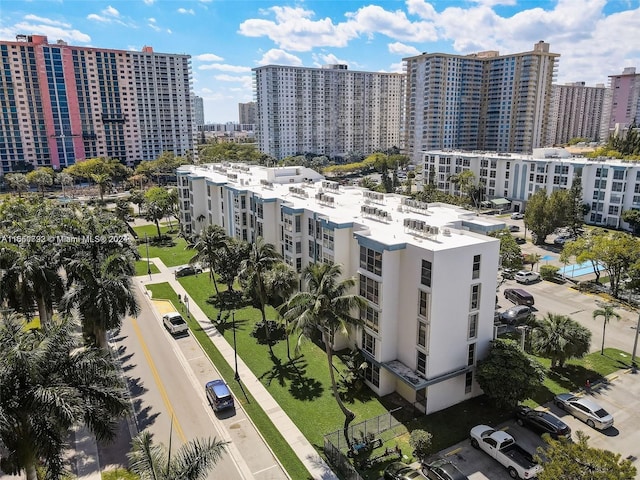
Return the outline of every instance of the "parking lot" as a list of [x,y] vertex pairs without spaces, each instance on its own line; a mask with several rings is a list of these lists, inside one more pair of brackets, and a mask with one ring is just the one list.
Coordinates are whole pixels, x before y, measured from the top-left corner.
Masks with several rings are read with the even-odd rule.
[[[584,431],[589,437],[589,446],[612,451],[632,460],[640,471],[640,463],[637,459],[640,455],[640,373],[635,374],[630,371],[622,371],[611,377],[608,384],[594,386],[590,394],[592,398],[614,416],[614,426],[602,432],[591,428],[554,405],[547,405],[550,411],[559,417],[571,427],[574,440],[576,431]],[[468,439],[438,453],[438,456],[449,459],[466,475],[472,480],[509,480],[510,476],[505,468],[482,451],[474,449]],[[517,443],[533,454],[538,447],[545,445],[540,437],[527,429],[519,426],[512,420],[497,427],[505,430],[515,438]]]

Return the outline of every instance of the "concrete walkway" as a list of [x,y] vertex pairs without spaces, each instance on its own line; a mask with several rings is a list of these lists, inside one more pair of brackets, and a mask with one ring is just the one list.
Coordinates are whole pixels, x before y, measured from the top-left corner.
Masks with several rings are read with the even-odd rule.
[[[251,394],[264,411],[310,473],[313,479],[322,480],[338,480],[338,478],[296,426],[245,363],[238,356],[238,372],[244,386]],[[189,300],[188,305],[190,315],[199,323],[230,366],[234,369],[234,349],[221,334],[212,326],[211,321],[194,301]],[[187,298],[187,292],[175,278],[174,274],[175,268],[169,268],[158,258],[149,259],[158,267],[161,273],[136,277],[136,282],[146,290],[146,285],[168,282],[177,294],[183,298]]]

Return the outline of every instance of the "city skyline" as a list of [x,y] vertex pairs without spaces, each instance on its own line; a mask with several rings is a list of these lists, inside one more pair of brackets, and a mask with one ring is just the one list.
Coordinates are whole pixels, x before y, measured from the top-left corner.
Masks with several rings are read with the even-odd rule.
[[60,39],[72,45],[139,51],[147,44],[157,52],[192,55],[194,93],[204,98],[205,122],[238,121],[238,104],[253,100],[251,68],[269,64],[317,67],[324,64],[344,63],[352,70],[402,73],[402,58],[423,52],[464,54],[497,49],[502,55],[529,50],[533,43],[543,39],[560,55],[557,84],[582,81],[588,86],[608,82],[608,76],[617,74],[627,67],[640,66],[640,46],[633,42],[617,42],[610,35],[615,31],[618,38],[633,38],[639,28],[640,6],[639,1],[572,0],[548,1],[480,0],[471,2],[408,0],[404,1],[344,2],[317,1],[293,2],[184,0],[180,1],[147,0],[78,2],[74,1],[3,1],[0,18],[0,39],[13,41],[18,33],[48,35],[50,43]]

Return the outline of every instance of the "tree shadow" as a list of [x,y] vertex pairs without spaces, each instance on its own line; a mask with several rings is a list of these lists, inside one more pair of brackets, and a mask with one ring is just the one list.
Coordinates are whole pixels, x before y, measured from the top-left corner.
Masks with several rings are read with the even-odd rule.
[[175,247],[176,243],[171,236],[167,235],[163,235],[159,238],[155,236],[149,239],[149,245],[156,247]]
[[253,330],[250,334],[256,339],[259,344],[273,346],[279,341],[286,339],[287,333],[283,324],[273,320],[267,320],[267,322],[257,322],[254,326]]
[[159,413],[150,414],[151,406],[142,407],[142,400],[138,399],[133,401],[133,408],[137,426],[139,431],[141,431],[145,429],[154,423],[156,419],[159,415]]
[[[562,367],[555,367],[549,370],[547,374],[548,377],[560,385],[568,391],[572,391],[581,388],[585,385],[588,379],[592,384],[604,378],[597,372],[579,365],[568,364]],[[550,400],[548,396],[546,401]]]
[[217,295],[213,295],[206,300],[207,303],[214,306],[218,311],[229,311],[242,309],[248,305],[247,301],[244,298],[242,292],[231,290],[220,291]]
[[302,357],[297,357],[284,362],[272,353],[270,357],[273,364],[272,368],[259,377],[260,381],[265,381],[268,388],[274,380],[284,388],[289,380],[289,391],[292,396],[298,400],[309,401],[317,398],[322,395],[324,388],[320,382],[313,378],[306,376],[307,361]]
[[294,378],[290,386],[289,391],[295,399],[305,401],[310,401],[321,396],[324,390],[324,388],[320,382],[313,378],[301,375],[301,376]]

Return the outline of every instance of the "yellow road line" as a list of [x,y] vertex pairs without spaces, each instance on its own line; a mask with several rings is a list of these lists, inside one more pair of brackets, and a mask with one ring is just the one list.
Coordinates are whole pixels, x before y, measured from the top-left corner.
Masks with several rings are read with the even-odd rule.
[[173,423],[180,439],[184,444],[186,441],[186,437],[178,420],[167,393],[164,387],[156,367],[153,361],[149,350],[144,340],[139,326],[135,318],[131,318],[132,325],[139,340],[145,357],[148,363],[155,381],[158,387],[161,396],[170,416],[173,420]]

